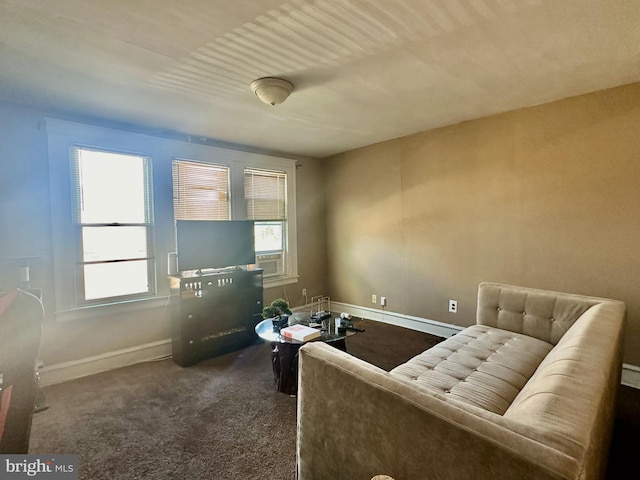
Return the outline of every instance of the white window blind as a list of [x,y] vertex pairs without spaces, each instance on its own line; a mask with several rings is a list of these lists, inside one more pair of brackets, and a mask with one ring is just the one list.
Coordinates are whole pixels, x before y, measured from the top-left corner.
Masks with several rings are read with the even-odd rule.
[[174,216],[176,220],[229,220],[230,216],[229,189],[229,167],[183,160],[173,160],[173,180]]
[[247,219],[258,220],[286,220],[287,216],[287,173],[254,169],[245,169],[244,175],[245,197]]

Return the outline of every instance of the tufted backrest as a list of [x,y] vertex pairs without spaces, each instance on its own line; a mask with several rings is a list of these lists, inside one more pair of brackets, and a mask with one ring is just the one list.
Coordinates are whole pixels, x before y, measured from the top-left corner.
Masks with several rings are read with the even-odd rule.
[[552,344],[556,345],[565,333],[584,312],[594,305],[611,300],[605,299],[501,284],[484,282],[479,285],[477,315],[476,323],[531,336]]

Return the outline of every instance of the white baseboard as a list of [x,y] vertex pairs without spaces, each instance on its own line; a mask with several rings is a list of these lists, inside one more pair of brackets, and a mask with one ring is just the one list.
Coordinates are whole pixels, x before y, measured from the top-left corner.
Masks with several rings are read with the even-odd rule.
[[167,339],[116,351],[72,361],[43,366],[39,371],[41,387],[64,382],[86,376],[143,362],[170,357],[172,353],[171,348],[171,340]]
[[454,325],[423,318],[411,316],[393,312],[331,301],[331,305],[332,311],[338,311],[348,313],[355,316],[403,327],[442,337],[449,337],[461,331],[464,327]]
[[[171,357],[171,340],[167,339],[134,347],[67,362],[45,366],[39,370],[41,386],[51,385],[138,363]],[[412,316],[338,302],[332,302],[332,310],[348,313],[355,316],[403,327],[442,337],[449,337],[461,331],[463,327]],[[640,389],[640,367],[623,363],[621,384],[635,388]],[[293,309],[295,311],[306,311],[311,306],[304,306]]]
[[623,364],[622,371],[622,379],[621,384],[638,389],[640,389],[640,367],[628,364]]

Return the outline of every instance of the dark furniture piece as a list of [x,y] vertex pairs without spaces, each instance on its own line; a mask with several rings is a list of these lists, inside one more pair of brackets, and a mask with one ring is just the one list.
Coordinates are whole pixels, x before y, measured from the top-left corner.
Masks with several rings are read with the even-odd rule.
[[[274,377],[279,392],[286,393],[290,395],[297,395],[298,352],[300,347],[307,342],[300,341],[285,337],[280,335],[279,331],[274,330],[272,319],[266,319],[257,324],[255,328],[256,333],[261,339],[271,342],[272,349],[271,360]],[[346,352],[346,338],[357,333],[349,330],[338,333],[334,331],[322,331],[321,336],[310,341],[321,341],[329,344],[338,349]],[[300,323],[309,324],[309,319],[305,319]]]
[[249,345],[256,340],[255,326],[261,319],[263,296],[262,269],[235,268],[201,275],[188,272],[170,276],[170,295],[173,362],[184,367],[194,364],[204,359],[230,352]]
[[0,372],[2,379],[0,386],[0,454],[28,454],[31,427],[37,390],[36,367],[42,332],[42,324],[44,313],[40,299],[27,291],[16,289],[8,293],[0,295]]

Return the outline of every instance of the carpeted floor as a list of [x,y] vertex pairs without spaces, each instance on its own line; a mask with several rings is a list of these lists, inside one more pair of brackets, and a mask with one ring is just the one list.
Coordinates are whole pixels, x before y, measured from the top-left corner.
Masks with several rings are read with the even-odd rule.
[[67,453],[79,455],[79,479],[237,479],[264,478],[263,473],[277,469],[289,474],[294,468],[294,458],[275,452],[292,452],[295,446],[295,400],[274,391],[270,369],[268,344],[257,344],[241,351],[203,362],[195,366],[183,369],[170,360],[141,364],[49,387],[44,389],[50,408],[34,416],[30,446],[30,453]]
[[609,457],[607,480],[617,480],[637,478],[637,460],[640,453],[640,389],[633,388],[628,386],[621,386],[617,401],[615,422],[611,447]]
[[[66,453],[79,455],[79,478],[88,480],[113,479],[266,479],[275,478],[286,480],[295,478],[296,399],[275,390],[270,361],[270,345],[261,341],[243,350],[205,361],[189,368],[181,368],[169,360],[140,364],[48,387],[43,389],[50,407],[34,416],[29,453]],[[346,343],[350,353],[388,370],[436,343],[439,338],[389,325],[364,320],[356,323],[367,330],[349,338]]]
[[[45,388],[44,392],[50,407],[34,416],[30,453],[79,454],[79,480],[178,479],[268,479],[293,480],[295,476],[296,399],[275,391],[270,362],[270,344],[257,342],[243,350],[205,361],[189,368],[181,368],[169,360],[140,364]],[[388,370],[438,342],[438,337],[364,319],[357,324],[367,330],[347,339],[347,346],[350,353]],[[640,449],[640,390],[623,387],[620,394],[608,480],[629,478],[627,473],[633,466]]]

